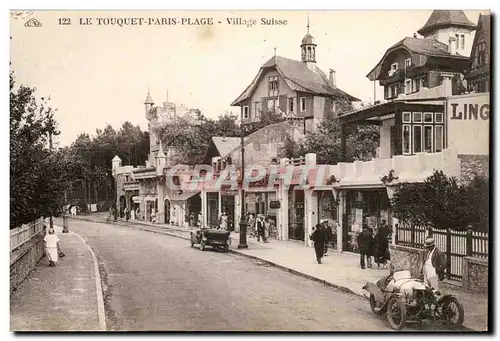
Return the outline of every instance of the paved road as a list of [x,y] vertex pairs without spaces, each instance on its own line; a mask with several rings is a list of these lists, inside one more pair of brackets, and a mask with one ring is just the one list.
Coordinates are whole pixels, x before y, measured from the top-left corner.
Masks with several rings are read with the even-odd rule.
[[358,296],[347,294],[286,272],[237,255],[208,251],[201,252],[198,248],[191,248],[186,240],[127,227],[72,220],[70,229],[84,237],[94,250],[101,263],[104,284],[108,330],[142,331],[146,330],[207,331],[221,330],[226,331],[388,331],[389,327],[384,319],[372,314],[366,301]]

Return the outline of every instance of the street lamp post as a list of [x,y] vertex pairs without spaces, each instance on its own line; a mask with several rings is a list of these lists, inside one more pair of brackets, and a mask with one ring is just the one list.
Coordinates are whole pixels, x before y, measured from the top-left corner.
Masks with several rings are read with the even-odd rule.
[[245,218],[245,189],[244,191],[245,167],[244,154],[245,150],[244,141],[244,126],[242,121],[241,126],[241,168],[242,166],[241,173],[241,206],[240,229],[240,242],[238,246],[238,249],[248,248],[246,237],[247,231],[246,233],[247,225]]
[[67,233],[69,232],[68,225],[67,206],[67,190],[65,190],[64,195],[64,199],[63,218],[63,233]]

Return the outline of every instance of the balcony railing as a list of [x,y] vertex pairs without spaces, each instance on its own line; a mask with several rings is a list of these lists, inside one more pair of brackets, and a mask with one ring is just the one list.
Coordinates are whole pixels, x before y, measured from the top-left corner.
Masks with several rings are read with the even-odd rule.
[[403,69],[397,69],[393,74],[389,76],[389,75],[385,78],[380,80],[380,85],[383,85],[390,84],[402,81],[404,81],[405,77],[405,70]]

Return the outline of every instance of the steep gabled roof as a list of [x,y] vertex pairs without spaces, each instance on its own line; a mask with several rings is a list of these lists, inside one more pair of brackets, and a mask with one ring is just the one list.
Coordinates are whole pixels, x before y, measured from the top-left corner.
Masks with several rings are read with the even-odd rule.
[[392,51],[403,48],[410,52],[428,56],[466,60],[468,57],[457,54],[451,55],[448,51],[448,45],[441,42],[433,38],[429,38],[423,39],[411,37],[406,37],[389,48],[376,66],[370,72],[366,77],[373,81],[379,78],[382,65],[385,59]]
[[462,10],[434,10],[425,25],[421,29],[417,31],[420,35],[425,35],[429,32],[437,28],[444,27],[456,26],[469,28],[474,29],[476,28],[476,25],[470,21]]
[[360,100],[337,88],[332,88],[325,73],[316,67],[316,72],[311,71],[303,62],[290,59],[278,56],[274,56],[260,67],[259,72],[252,82],[245,90],[231,105],[233,106],[237,105],[242,101],[250,97],[258,85],[263,75],[268,69],[275,68],[284,80],[291,90],[342,98],[347,98],[351,101],[358,101]]
[[476,47],[478,43],[484,41],[486,44],[486,50],[488,51],[488,55],[491,56],[491,20],[491,15],[486,15],[480,14],[478,21],[477,29],[475,33],[473,44],[469,61],[469,72],[472,68],[473,63],[476,56],[476,51],[475,47]]
[[241,138],[235,137],[221,137],[213,136],[212,140],[215,146],[219,152],[220,156],[223,157],[227,156],[230,152],[239,146],[241,142]]

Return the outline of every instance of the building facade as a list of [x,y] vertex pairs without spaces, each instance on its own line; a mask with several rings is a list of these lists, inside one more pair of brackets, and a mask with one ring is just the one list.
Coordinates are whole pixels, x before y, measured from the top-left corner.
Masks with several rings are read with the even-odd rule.
[[465,86],[463,81],[464,73],[469,62],[469,56],[473,40],[472,33],[475,29],[475,25],[467,19],[463,11],[450,10],[452,11],[435,10],[425,25],[418,31],[423,37],[419,38],[416,34],[412,37],[407,37],[388,48],[383,57],[367,76],[371,81],[379,81],[380,86],[384,86],[384,100],[391,100],[396,98],[400,95],[409,95],[418,92],[422,89],[429,89],[441,85],[443,81],[442,71],[452,75],[452,88],[453,94],[458,94]]
[[335,70],[330,70],[328,76],[317,66],[316,53],[317,46],[312,36],[309,32],[309,23],[306,33],[300,44],[301,60],[295,60],[275,55],[262,65],[253,81],[248,86],[231,105],[241,107],[242,122],[246,123],[258,121],[263,113],[270,111],[281,113],[284,117],[308,120],[308,129],[314,129],[314,122],[326,118],[334,116],[337,111],[337,107],[347,103],[360,100],[338,88],[336,82],[336,74]]
[[485,92],[490,92],[490,77],[491,69],[490,71],[491,41],[491,15],[480,15],[470,57],[468,71],[465,77],[468,84],[468,91],[478,93]]

